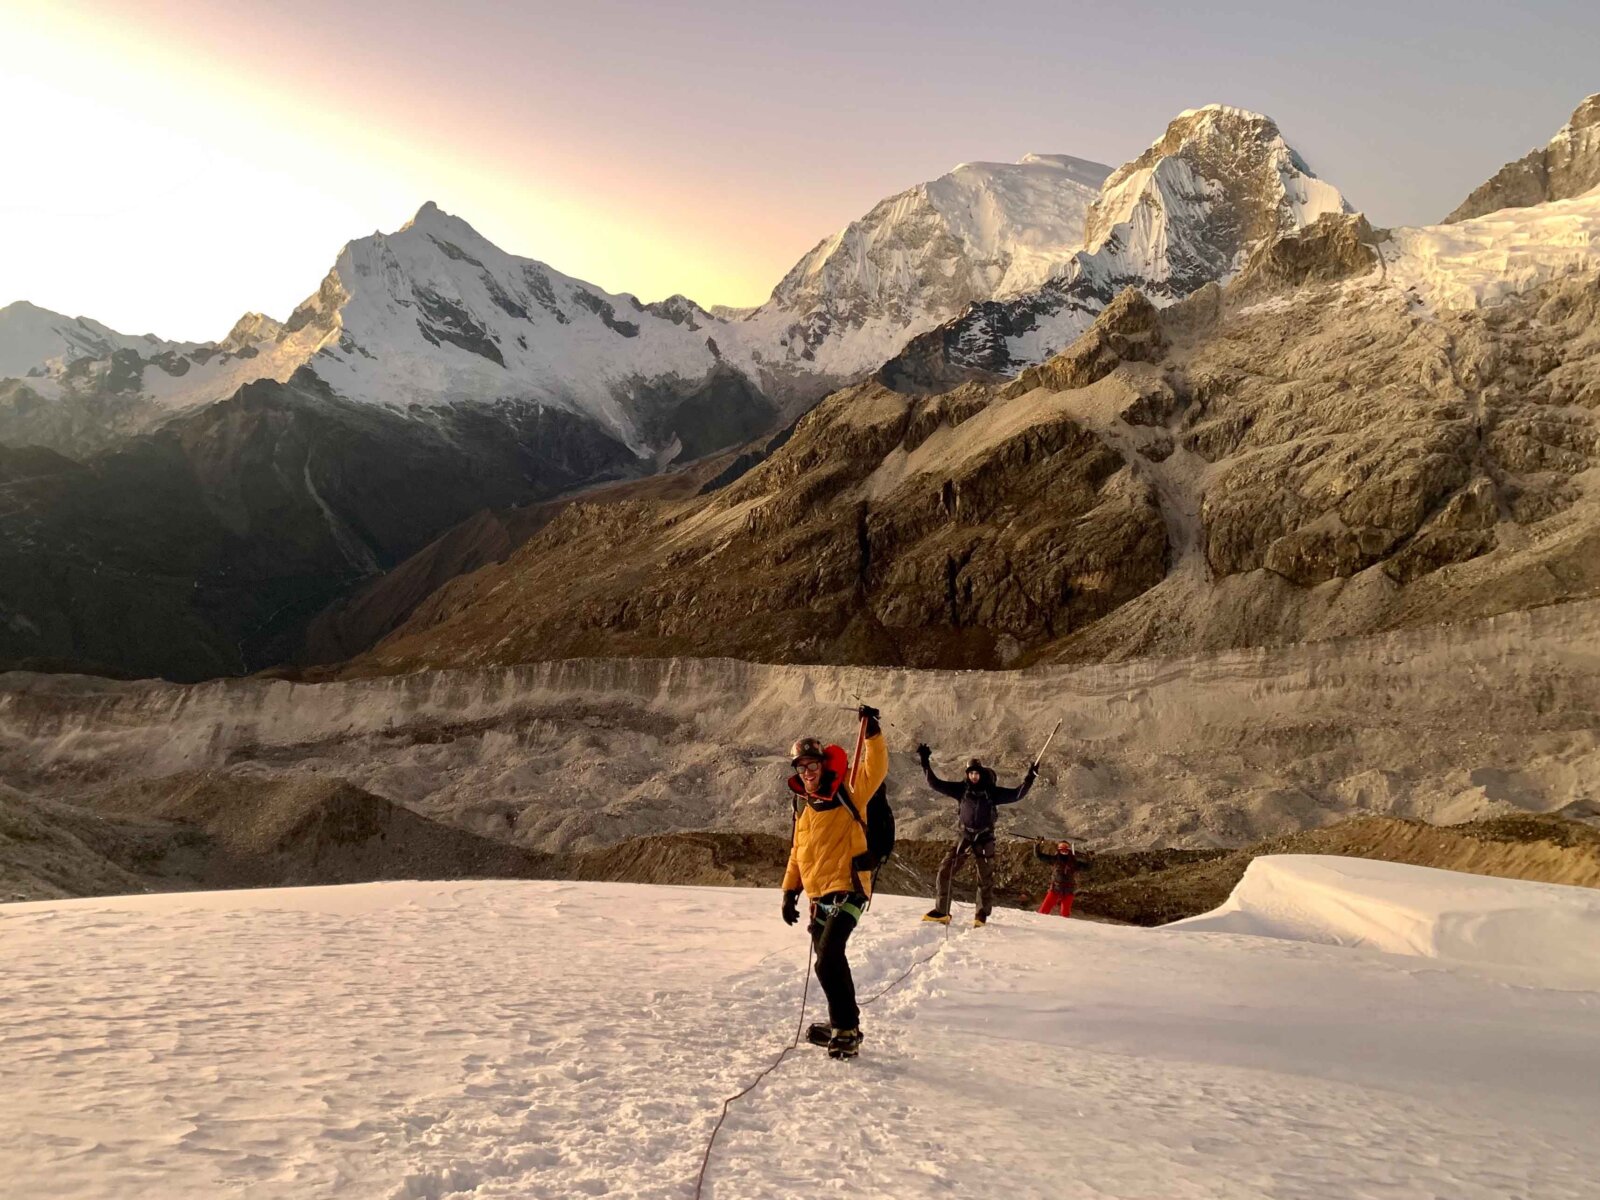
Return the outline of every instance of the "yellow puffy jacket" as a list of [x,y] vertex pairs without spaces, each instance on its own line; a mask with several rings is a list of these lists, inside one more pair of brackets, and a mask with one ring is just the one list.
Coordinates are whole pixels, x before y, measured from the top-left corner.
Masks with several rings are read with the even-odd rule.
[[803,889],[811,899],[837,892],[859,892],[871,897],[872,872],[853,870],[851,860],[867,851],[866,830],[838,796],[846,789],[864,823],[866,804],[886,779],[889,755],[882,731],[866,737],[853,788],[844,781],[844,752],[840,750],[828,761],[823,793],[805,794],[797,776],[790,779],[790,788],[804,797],[795,822],[791,850],[782,886],[787,891]]

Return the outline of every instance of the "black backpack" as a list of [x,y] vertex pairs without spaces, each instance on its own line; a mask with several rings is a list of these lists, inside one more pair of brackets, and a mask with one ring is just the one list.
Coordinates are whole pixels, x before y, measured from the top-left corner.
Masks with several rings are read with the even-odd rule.
[[877,789],[868,802],[864,822],[847,789],[841,789],[840,796],[857,822],[865,825],[868,853],[873,861],[871,870],[877,871],[892,855],[896,838],[895,818],[887,796],[887,786],[886,782]]

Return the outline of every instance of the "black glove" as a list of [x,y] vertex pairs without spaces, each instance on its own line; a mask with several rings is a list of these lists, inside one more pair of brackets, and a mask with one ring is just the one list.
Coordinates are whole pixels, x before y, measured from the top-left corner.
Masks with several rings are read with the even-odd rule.
[[785,923],[792,926],[797,923],[799,918],[798,907],[799,891],[786,890],[783,894],[782,917]]
[[868,705],[863,704],[858,707],[858,715],[862,718],[870,720],[878,720],[881,714],[878,709]]
[[918,745],[916,752],[917,756],[924,766],[928,765],[931,759],[931,748],[926,742]]
[[1032,763],[1026,772],[1027,778],[1032,779],[1036,778],[1039,773],[1039,765],[1036,763]]
[[868,851],[853,857],[851,861],[852,870],[858,872],[875,870],[878,865],[874,856]]

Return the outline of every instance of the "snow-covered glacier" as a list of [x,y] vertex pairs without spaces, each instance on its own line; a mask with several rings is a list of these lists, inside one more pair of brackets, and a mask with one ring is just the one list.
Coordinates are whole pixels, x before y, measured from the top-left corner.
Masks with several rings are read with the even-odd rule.
[[[821,1010],[801,932],[780,922],[776,890],[467,881],[106,898],[0,907],[7,963],[0,1003],[0,1168],[15,1194],[87,1200],[117,1197],[393,1200],[471,1196],[689,1198],[704,1164],[705,1196],[780,1199],[834,1192],[903,1198],[987,1194],[1055,1200],[1065,1182],[1111,1200],[1201,1196],[1221,1200],[1336,1200],[1371,1195],[1588,1200],[1600,1165],[1592,1123],[1600,1050],[1594,988],[1575,990],[1526,967],[1514,988],[1475,966],[1236,933],[1133,929],[1001,909],[985,929],[925,925],[918,900],[880,896],[850,944],[866,1040],[860,1060],[839,1064],[803,1044],[733,1106],[707,1156],[722,1101],[747,1087]],[[1492,887],[1502,910],[1541,885],[1458,876],[1470,888]],[[1408,884],[1391,880],[1397,909],[1411,903]],[[1381,905],[1386,882],[1367,881],[1368,903]]]

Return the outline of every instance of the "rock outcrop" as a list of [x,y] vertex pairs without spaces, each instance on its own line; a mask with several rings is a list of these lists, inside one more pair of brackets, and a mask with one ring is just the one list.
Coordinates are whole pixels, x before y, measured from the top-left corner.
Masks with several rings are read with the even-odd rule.
[[1468,198],[1445,219],[1445,223],[1454,223],[1508,208],[1522,208],[1551,201],[1576,197],[1600,185],[1600,93],[1587,97],[1548,145],[1502,167],[1498,173],[1471,193]]
[[1361,214],[1323,214],[1306,227],[1258,245],[1229,291],[1234,303],[1246,303],[1253,297],[1280,294],[1289,289],[1362,277],[1380,265],[1377,247],[1382,238]]
[[1323,315],[1312,333],[1304,305],[1257,314],[1249,341],[1227,337],[1200,347],[1185,369],[1202,400],[1182,436],[1186,447],[1215,466],[1202,506],[1208,563],[1218,577],[1265,569],[1303,586],[1350,577],[1379,562],[1395,582],[1406,583],[1443,566],[1484,554],[1503,536],[1557,514],[1578,497],[1571,480],[1594,465],[1597,429],[1592,411],[1571,409],[1561,378],[1571,372],[1593,379],[1600,367],[1589,325],[1600,313],[1600,290],[1591,280],[1562,282],[1499,309],[1457,313],[1423,324],[1385,304],[1353,304]]

